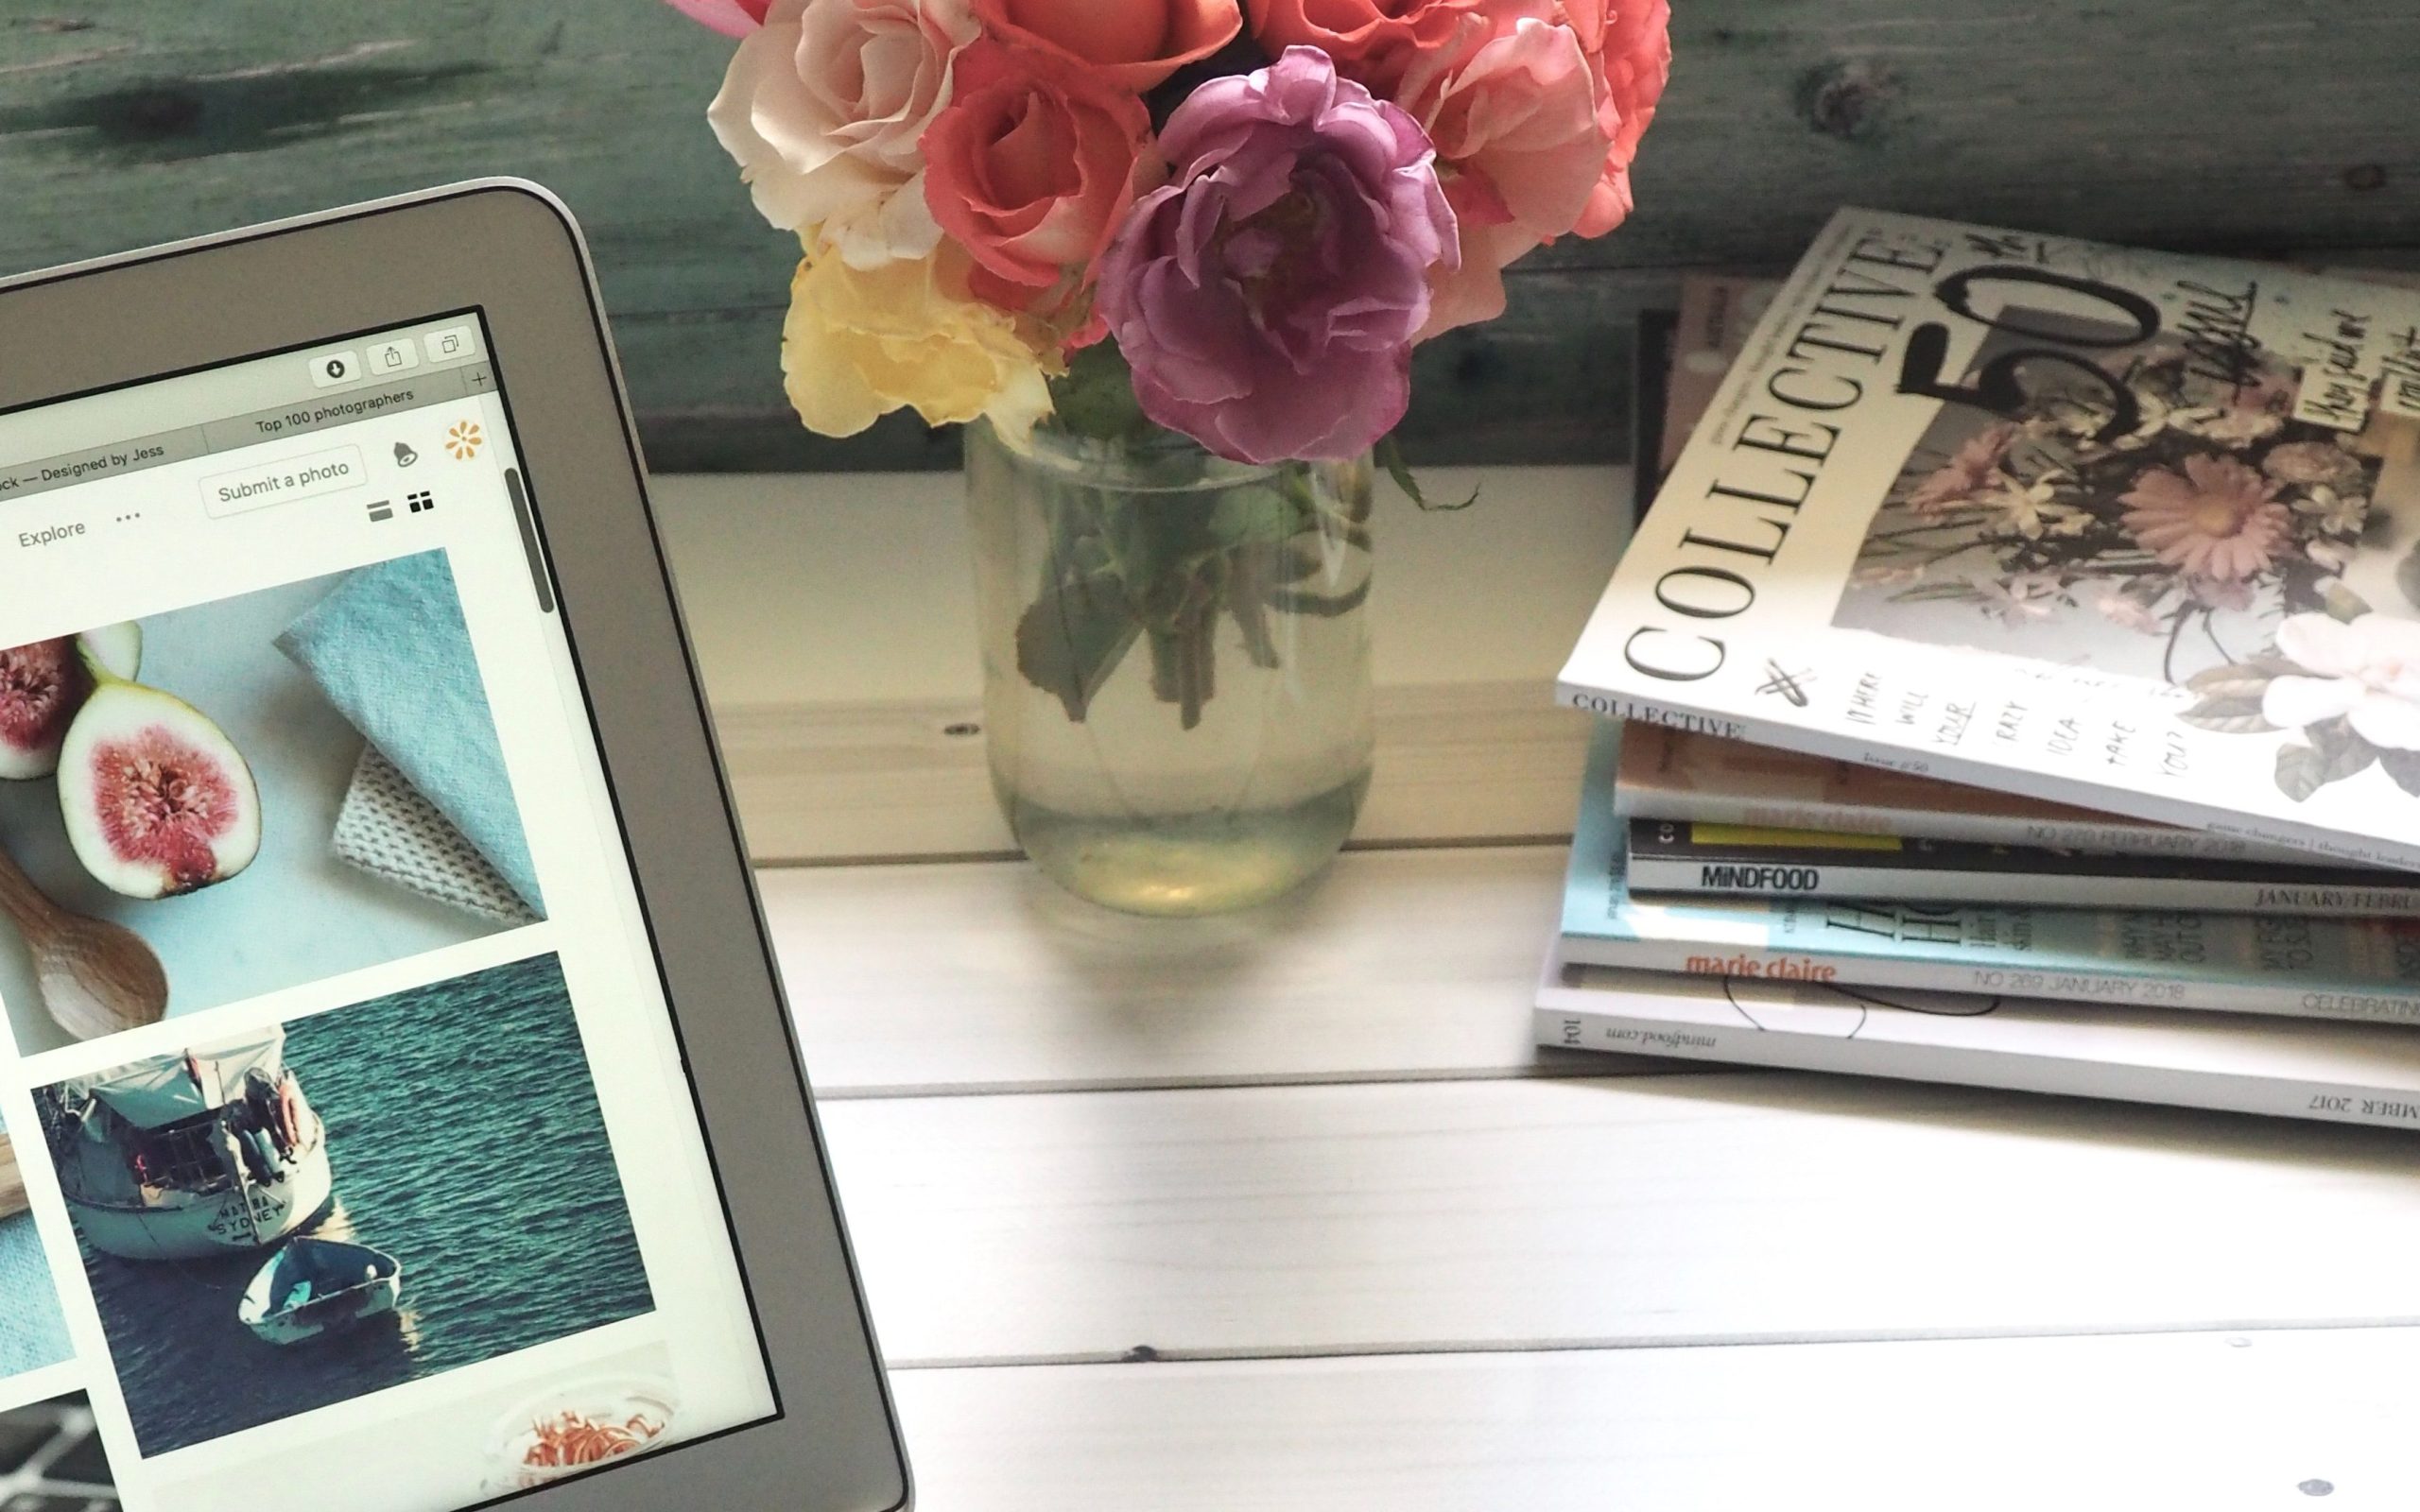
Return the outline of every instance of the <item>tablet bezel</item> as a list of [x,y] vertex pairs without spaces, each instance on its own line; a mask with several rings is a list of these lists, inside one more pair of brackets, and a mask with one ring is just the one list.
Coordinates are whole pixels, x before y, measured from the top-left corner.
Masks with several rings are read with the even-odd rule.
[[576,660],[767,1354],[782,1416],[523,1496],[555,1512],[648,1512],[682,1500],[748,1505],[775,1485],[801,1512],[889,1512],[911,1501],[907,1460],[768,934],[661,543],[648,510],[642,460],[585,249],[567,208],[537,184],[486,179],[0,282],[0,413],[473,308],[482,316],[565,630]]

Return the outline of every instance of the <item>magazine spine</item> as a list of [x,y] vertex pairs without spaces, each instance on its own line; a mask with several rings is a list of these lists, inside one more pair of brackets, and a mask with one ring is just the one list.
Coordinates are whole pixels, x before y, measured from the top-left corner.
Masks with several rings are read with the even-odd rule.
[[2046,801],[2101,808],[2129,816],[2255,841],[2292,852],[2394,870],[2420,871],[2420,847],[2392,844],[2115,787],[2093,787],[1962,757],[1912,757],[1906,752],[1836,737],[1824,730],[1662,703],[1574,681],[1567,667],[1557,682],[1557,701],[1604,718],[1677,728],[1825,758],[1849,760],[1874,766],[2006,791]]
[[1765,866],[1641,855],[1634,851],[1628,866],[1629,885],[1634,893],[1684,894],[1701,898],[1737,898],[1875,900],[2225,913],[2263,913],[2299,917],[2420,917],[2420,889],[2178,878],[2079,876],[2041,870],[1974,871],[1928,870],[1869,865],[1789,861]]
[[1971,966],[1953,961],[1810,953],[1740,944],[1620,938],[1564,931],[1560,940],[1565,958],[1573,963],[1695,975],[1770,981],[1829,983],[1874,988],[2020,995],[2053,1000],[2357,1022],[2420,1024],[2420,995],[2315,987],[2303,983],[2277,988],[2251,980],[2207,980],[2149,972],[2116,972],[2070,963],[2045,967]]
[[2135,1066],[2020,1053],[1868,1041],[1821,1035],[1793,1035],[1581,1009],[1556,1001],[1551,991],[1534,1011],[1535,1040],[1541,1047],[1637,1055],[2067,1095],[2377,1126],[2411,1128],[2417,1109],[2412,1094],[2360,1086],[2173,1068],[2149,1072]]
[[2115,821],[2100,823],[1801,800],[1765,799],[1743,794],[1690,792],[1683,788],[1619,788],[1618,804],[1625,812],[1639,817],[1761,828],[1798,829],[1955,842],[2080,850],[2117,855],[2310,864],[2310,851],[2207,832]]

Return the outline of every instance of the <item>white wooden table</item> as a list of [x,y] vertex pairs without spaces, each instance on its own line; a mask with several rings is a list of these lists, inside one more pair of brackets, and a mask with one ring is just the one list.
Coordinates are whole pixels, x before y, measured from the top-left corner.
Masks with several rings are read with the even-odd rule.
[[2403,1392],[2420,1367],[2420,1143],[2390,1133],[1867,1082],[1540,1055],[1528,1045],[1529,991],[1554,920],[1583,729],[1547,705],[1547,680],[1610,566],[1626,479],[1576,472],[1497,474],[1478,509],[1448,518],[1382,510],[1378,616],[1383,765],[1361,838],[1317,891],[1230,920],[1146,924],[1073,902],[1011,857],[981,776],[979,741],[945,731],[977,717],[968,580],[951,479],[663,480],[660,498],[725,735],[922,1491],[929,1509],[1892,1508],[2366,1509],[2420,1507],[2420,1458]]

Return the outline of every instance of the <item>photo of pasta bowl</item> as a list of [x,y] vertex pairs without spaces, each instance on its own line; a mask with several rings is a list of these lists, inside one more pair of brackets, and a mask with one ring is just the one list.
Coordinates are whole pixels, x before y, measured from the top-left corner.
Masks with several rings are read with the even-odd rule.
[[534,1488],[655,1449],[669,1441],[669,1431],[680,1408],[677,1391],[666,1381],[642,1378],[608,1378],[553,1387],[525,1400],[498,1420],[489,1450],[494,1468],[490,1489],[498,1493]]

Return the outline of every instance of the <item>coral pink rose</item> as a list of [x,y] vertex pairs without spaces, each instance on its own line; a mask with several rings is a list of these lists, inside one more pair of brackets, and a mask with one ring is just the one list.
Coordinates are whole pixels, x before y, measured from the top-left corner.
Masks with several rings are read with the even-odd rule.
[[1002,308],[1037,310],[1067,304],[1093,277],[1094,264],[1133,202],[1150,131],[1149,115],[1137,96],[1109,85],[1094,72],[1051,53],[1017,48],[988,39],[966,50],[958,62],[955,97],[925,134],[926,201],[936,221],[976,259],[975,291]]
[[1577,32],[1533,13],[1511,19],[1459,57],[1437,53],[1416,58],[1401,83],[1399,99],[1431,137],[1441,160],[1451,166],[1444,182],[1463,237],[1459,269],[1436,271],[1433,307],[1423,339],[1453,327],[1495,318],[1506,306],[1500,270],[1534,247],[1574,230],[1601,180],[1609,145],[1597,106],[1597,84]]
[[1296,44],[1321,49],[1335,62],[1339,74],[1390,98],[1404,77],[1416,62],[1442,53],[1455,55],[1489,27],[1482,14],[1489,0],[1245,0],[1253,36],[1272,55]]
[[1242,27],[1236,0],[975,0],[975,10],[990,33],[1011,43],[1054,53],[1088,66],[1109,83],[1139,94],[1157,86],[1183,65],[1210,56],[1234,39]]
[[672,7],[690,19],[717,32],[734,37],[745,36],[763,24],[769,0],[666,0]]
[[965,0],[773,0],[763,26],[742,40],[708,114],[718,139],[739,164],[760,212],[777,227],[800,232],[811,244],[836,248],[854,266],[872,268],[892,260],[929,256],[941,238],[923,194],[920,138],[952,95],[952,61],[979,33]]
[[1668,77],[1671,58],[1668,0],[1560,0],[1557,9],[1580,38],[1599,84],[1599,113],[1611,144],[1599,183],[1575,231],[1582,237],[1600,236],[1617,227],[1633,208],[1629,171],[1641,137],[1650,125]]

